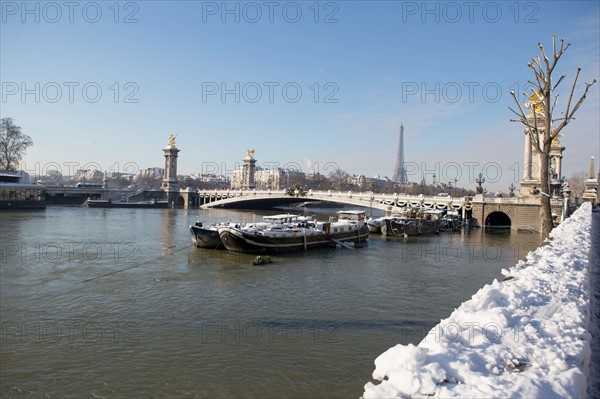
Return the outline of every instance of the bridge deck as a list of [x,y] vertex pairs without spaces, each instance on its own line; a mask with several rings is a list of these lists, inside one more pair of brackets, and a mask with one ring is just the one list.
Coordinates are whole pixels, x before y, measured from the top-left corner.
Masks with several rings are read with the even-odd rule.
[[221,190],[223,191],[198,191],[196,195],[202,199],[202,208],[221,207],[234,207],[248,201],[274,201],[279,200],[287,202],[321,201],[338,203],[385,210],[395,207],[412,207],[440,209],[454,209],[459,210],[463,208],[465,203],[465,198],[461,197],[439,196],[415,196],[396,194],[380,194],[369,192],[358,193],[354,192],[310,191],[300,196],[290,196],[283,190],[274,191],[266,190],[244,191]]

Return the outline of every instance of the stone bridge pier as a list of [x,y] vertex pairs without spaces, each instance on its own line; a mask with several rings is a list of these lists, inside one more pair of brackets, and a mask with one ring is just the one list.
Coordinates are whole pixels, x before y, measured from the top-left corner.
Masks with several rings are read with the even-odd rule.
[[177,197],[176,205],[185,209],[192,208],[197,208],[202,204],[200,201],[200,197],[197,190],[192,189],[188,187],[179,191],[178,199]]
[[[539,198],[533,197],[516,197],[508,198],[504,197],[494,198],[487,198],[479,195],[474,198],[472,205],[472,218],[482,226],[493,227],[503,227],[515,230],[537,232],[541,231],[541,219],[540,215],[541,207],[541,202]],[[556,225],[562,220],[564,203],[562,199],[551,199],[552,212]]]

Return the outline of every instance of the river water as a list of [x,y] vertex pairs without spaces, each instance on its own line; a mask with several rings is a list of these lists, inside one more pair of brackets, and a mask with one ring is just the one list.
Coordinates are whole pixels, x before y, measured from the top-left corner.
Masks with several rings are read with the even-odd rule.
[[[49,206],[44,212],[0,212],[1,375],[0,388],[1,397],[165,397],[358,398],[370,379],[376,356],[397,343],[418,343],[438,321],[446,316],[484,285],[501,276],[500,270],[511,266],[542,242],[537,234],[492,234],[477,230],[401,240],[371,236],[367,247],[356,249],[327,249],[276,256],[270,265],[251,266],[252,256],[192,247],[188,227],[198,219],[208,222],[217,220],[250,221],[272,211],[248,212],[230,210],[94,209]],[[324,219],[335,210],[321,210],[318,217]]]

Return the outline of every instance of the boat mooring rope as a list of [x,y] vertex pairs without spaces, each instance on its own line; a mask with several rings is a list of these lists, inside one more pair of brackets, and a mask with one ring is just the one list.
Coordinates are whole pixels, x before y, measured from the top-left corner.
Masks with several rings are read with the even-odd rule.
[[191,244],[174,251],[170,251],[170,252],[166,254],[132,266],[122,269],[114,271],[98,276],[83,280],[83,282],[87,282],[98,279],[104,277],[112,275],[125,271],[144,265],[165,257],[170,256],[174,254],[183,250],[188,249],[195,244]]

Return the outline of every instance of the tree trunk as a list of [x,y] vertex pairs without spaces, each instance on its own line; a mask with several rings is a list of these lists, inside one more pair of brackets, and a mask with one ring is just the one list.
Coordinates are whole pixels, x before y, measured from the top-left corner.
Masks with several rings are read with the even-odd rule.
[[544,150],[540,157],[541,165],[540,164],[541,172],[541,185],[540,189],[544,194],[540,194],[541,204],[541,210],[540,212],[542,235],[545,239],[554,227],[552,215],[550,199],[548,196],[550,194],[549,179],[549,172],[548,168],[549,160],[549,151],[550,143],[544,145]]

